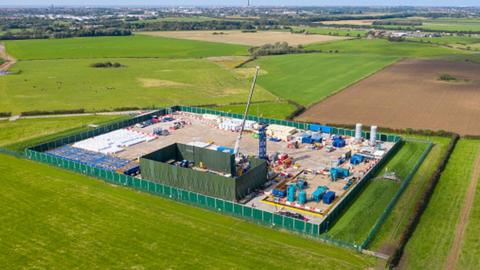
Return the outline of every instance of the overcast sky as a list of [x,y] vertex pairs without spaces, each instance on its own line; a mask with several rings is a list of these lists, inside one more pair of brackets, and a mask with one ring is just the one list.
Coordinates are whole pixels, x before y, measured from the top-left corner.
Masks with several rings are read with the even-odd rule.
[[[13,5],[48,5],[52,4],[57,5],[127,5],[144,6],[181,5],[210,5],[237,6],[246,5],[247,0],[164,0],[145,0],[141,1],[129,0],[0,0],[0,6]],[[300,5],[313,6],[352,5],[356,6],[363,5],[386,5],[393,6],[404,5],[427,6],[480,6],[480,0],[356,0],[335,0],[333,1],[323,0],[251,0],[252,5]]]

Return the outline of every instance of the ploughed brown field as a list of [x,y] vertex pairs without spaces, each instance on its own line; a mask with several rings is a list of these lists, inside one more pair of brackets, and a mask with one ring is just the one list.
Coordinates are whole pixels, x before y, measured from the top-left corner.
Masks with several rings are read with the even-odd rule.
[[[463,135],[480,135],[480,64],[465,62],[453,62],[441,60],[404,60],[393,65],[315,105],[299,116],[297,120],[333,124],[349,124],[362,123],[366,125],[403,129],[405,128],[453,131]],[[447,74],[457,79],[453,81],[443,81],[439,79],[442,74]]]
[[171,38],[185,39],[234,44],[253,46],[260,46],[269,43],[282,42],[286,42],[294,46],[315,43],[328,42],[337,40],[346,39],[346,37],[342,37],[323,35],[314,35],[296,34],[288,32],[274,31],[268,31],[252,32],[252,33],[235,30],[229,31],[220,30],[218,31],[170,31],[148,32],[139,32],[138,34]]

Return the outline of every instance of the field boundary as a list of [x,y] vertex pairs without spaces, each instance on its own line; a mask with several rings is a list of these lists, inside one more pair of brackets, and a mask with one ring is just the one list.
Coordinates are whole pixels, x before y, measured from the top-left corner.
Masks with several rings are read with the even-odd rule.
[[390,257],[387,263],[388,267],[391,268],[397,267],[403,257],[404,250],[407,244],[414,232],[419,222],[422,215],[427,207],[435,188],[439,181],[453,152],[460,137],[458,134],[453,134],[450,141],[445,154],[443,158],[439,163],[436,169],[428,181],[425,189],[421,196],[415,205],[413,214],[408,221],[406,227],[402,233],[393,253]]
[[459,221],[456,226],[455,233],[455,237],[446,262],[445,269],[454,269],[459,258],[463,239],[468,221],[471,214],[471,210],[473,206],[476,191],[479,179],[480,173],[480,149],[477,153],[477,156],[474,162],[474,166],[471,178],[471,181],[466,193],[464,204],[460,213]]
[[417,161],[412,169],[402,182],[402,183],[399,189],[387,206],[382,214],[377,220],[364,241],[361,245],[362,248],[367,248],[372,239],[375,237],[378,231],[382,226],[390,214],[400,198],[404,191],[408,186],[418,170],[432,149],[434,144],[431,142],[417,140],[413,140],[405,139],[406,142],[410,141],[422,143],[427,143],[428,145],[426,149],[425,149],[420,157]]

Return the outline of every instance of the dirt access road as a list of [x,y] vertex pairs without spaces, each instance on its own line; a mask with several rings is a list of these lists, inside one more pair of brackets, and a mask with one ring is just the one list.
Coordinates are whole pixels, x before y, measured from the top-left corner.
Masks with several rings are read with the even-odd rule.
[[0,43],[0,58],[1,58],[6,61],[1,65],[0,66],[0,73],[6,73],[10,68],[12,66],[16,63],[16,59],[11,56],[7,54],[5,46],[3,43]]
[[[366,125],[376,125],[383,127],[402,129],[408,128],[452,131],[464,135],[480,135],[480,64],[468,62],[454,62],[443,60],[404,60],[389,67],[349,87],[335,95],[311,107],[304,113],[298,117],[298,120],[328,124],[349,124],[362,123]],[[443,81],[438,78],[443,74],[448,74],[458,79],[454,81]]]
[[455,269],[461,250],[463,237],[465,233],[467,224],[470,216],[471,210],[473,206],[474,201],[478,183],[480,176],[480,153],[477,153],[477,158],[476,158],[469,187],[468,187],[463,208],[460,215],[460,220],[456,226],[455,237],[446,262],[445,269],[450,270]]

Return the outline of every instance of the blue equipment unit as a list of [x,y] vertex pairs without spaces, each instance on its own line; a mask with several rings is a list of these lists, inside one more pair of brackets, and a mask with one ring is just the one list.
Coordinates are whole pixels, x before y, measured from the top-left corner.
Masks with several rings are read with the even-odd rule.
[[312,134],[311,139],[313,143],[321,143],[323,139],[321,135],[322,134]]
[[364,156],[355,154],[351,157],[350,162],[353,165],[357,165],[363,162],[364,160]]
[[283,190],[278,189],[274,189],[272,192],[273,196],[282,198],[286,197],[286,192]]
[[347,190],[353,183],[352,180],[349,180],[347,184],[343,187],[343,190]]
[[298,195],[298,203],[303,205],[304,204],[307,202],[307,196],[306,191],[303,190],[299,192]]
[[312,144],[313,142],[313,141],[310,135],[306,135],[302,136],[301,142],[304,144]]
[[296,187],[300,190],[304,189],[304,188],[308,187],[308,182],[307,184],[306,180],[302,179],[298,179],[296,183]]
[[228,147],[222,146],[218,146],[216,150],[220,152],[228,153],[233,154],[234,154],[234,149]]
[[260,129],[259,130],[259,158],[262,159],[266,160],[268,158],[267,151],[267,137],[266,133],[267,125],[261,125]]
[[331,133],[332,129],[331,127],[322,125],[315,124],[311,124],[309,127],[309,130],[317,132],[327,133]]
[[328,188],[325,186],[318,186],[316,190],[312,193],[312,200],[316,202],[320,202],[320,201],[325,193],[327,192]]
[[335,199],[336,193],[332,191],[329,191],[325,193],[323,197],[323,203],[327,204],[331,204]]
[[338,136],[335,136],[333,140],[333,141],[332,145],[337,148],[342,148],[346,146],[346,142],[345,139],[342,138]]
[[296,201],[295,200],[295,197],[296,189],[295,185],[289,185],[287,189],[287,201],[292,202]]
[[140,165],[136,165],[124,171],[124,174],[127,175],[132,176],[138,174],[140,171]]
[[310,131],[313,131],[318,132],[322,130],[322,126],[317,124],[311,124],[309,127]]
[[330,169],[330,174],[332,181],[336,181],[339,178],[344,178],[349,176],[350,174],[349,170],[344,168],[335,167]]
[[273,137],[269,139],[269,141],[276,142],[280,142],[281,140],[281,139]]

